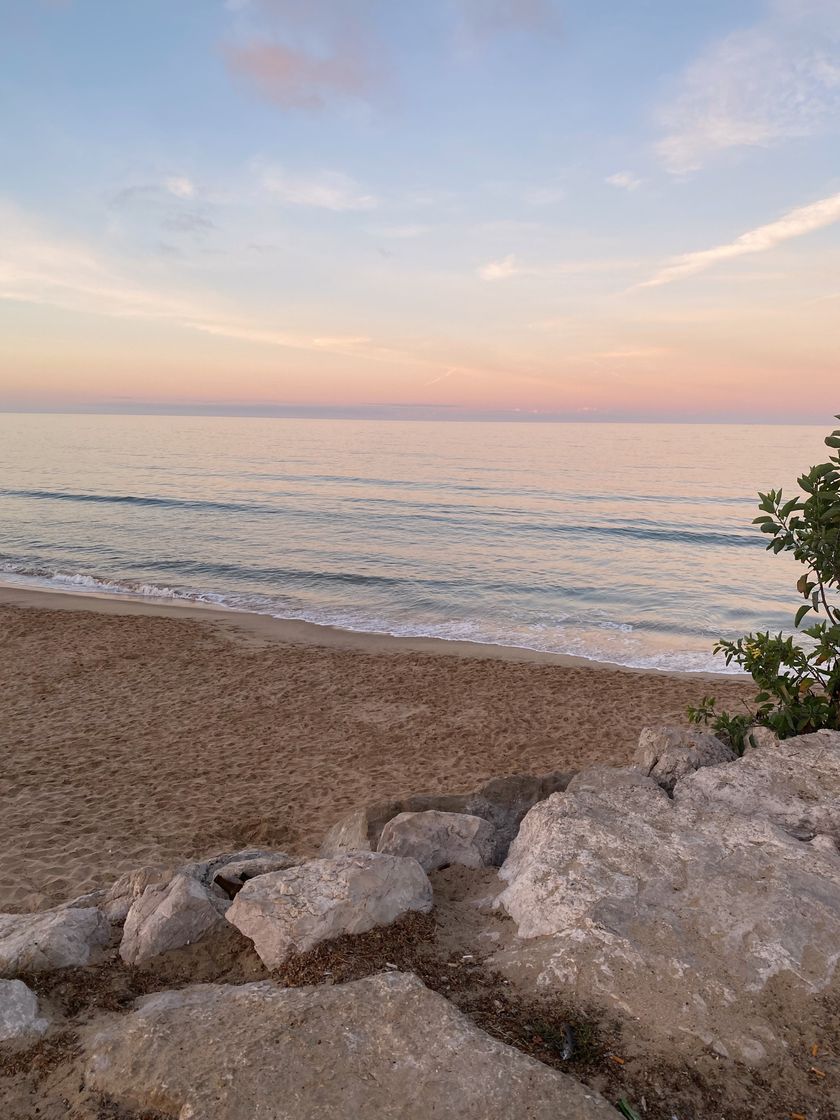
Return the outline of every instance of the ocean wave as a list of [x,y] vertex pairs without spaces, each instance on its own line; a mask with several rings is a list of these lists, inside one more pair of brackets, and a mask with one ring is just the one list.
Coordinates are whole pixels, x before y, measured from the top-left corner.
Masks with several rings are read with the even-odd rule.
[[385,499],[368,496],[337,501],[334,509],[313,509],[253,501],[242,502],[119,494],[115,495],[48,490],[0,489],[0,496],[46,501],[219,513],[242,513],[251,516],[267,516],[318,522],[343,521],[348,515],[346,505],[376,508],[387,505],[394,515],[380,523],[403,531],[418,522],[456,527],[459,535],[484,536],[489,532],[513,538],[520,534],[545,536],[549,540],[555,537],[623,539],[655,543],[663,542],[713,548],[763,548],[766,543],[759,534],[750,530],[727,531],[662,524],[638,518],[632,520],[618,519],[587,523],[563,523],[559,511],[535,521],[528,511],[511,508],[490,509],[453,504]]
[[568,618],[544,624],[511,628],[480,619],[440,621],[397,621],[345,609],[285,606],[272,598],[248,594],[212,592],[136,580],[108,577],[0,559],[0,583],[85,595],[105,595],[144,601],[178,602],[243,613],[257,614],[290,621],[300,621],[355,632],[414,638],[432,638],[492,646],[504,646],[543,653],[567,655],[634,668],[684,672],[732,672],[710,653],[686,650],[668,651],[646,651],[643,643],[633,637],[637,630],[649,630],[653,627],[591,616],[584,620]]

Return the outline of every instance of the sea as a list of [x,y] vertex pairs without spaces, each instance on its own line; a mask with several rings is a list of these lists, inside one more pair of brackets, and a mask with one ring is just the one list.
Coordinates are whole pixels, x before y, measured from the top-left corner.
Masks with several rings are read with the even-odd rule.
[[489,643],[578,656],[627,666],[687,671],[726,671],[712,651],[715,640],[754,630],[791,628],[797,568],[788,556],[774,557],[752,523],[758,490],[790,486],[804,469],[825,459],[824,427],[793,426],[359,420],[7,413],[0,415],[0,584],[204,605],[362,631]]

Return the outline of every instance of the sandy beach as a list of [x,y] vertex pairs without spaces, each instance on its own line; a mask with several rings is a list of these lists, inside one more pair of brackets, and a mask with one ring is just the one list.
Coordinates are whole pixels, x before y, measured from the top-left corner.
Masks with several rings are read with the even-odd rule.
[[739,704],[752,690],[743,680],[632,671],[522,650],[341,632],[306,624],[197,608],[6,588],[0,591],[0,851],[0,910],[30,910],[56,904],[142,864],[175,862],[211,851],[255,844],[285,846],[292,852],[312,853],[326,828],[355,805],[411,791],[468,791],[494,775],[573,769],[594,763],[623,764],[631,758],[641,726],[685,720],[685,706],[711,691],[728,704]]

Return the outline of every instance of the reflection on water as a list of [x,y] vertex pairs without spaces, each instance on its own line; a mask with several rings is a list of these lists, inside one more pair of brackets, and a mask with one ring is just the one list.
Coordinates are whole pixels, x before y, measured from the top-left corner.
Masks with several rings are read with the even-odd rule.
[[794,562],[765,553],[761,536],[751,526],[757,490],[791,483],[803,469],[824,458],[821,428],[705,425],[503,424],[170,417],[65,416],[0,414],[0,579],[10,582],[199,599],[239,608],[358,629],[503,643],[645,666],[693,669],[720,668],[709,653],[714,637],[791,624]]

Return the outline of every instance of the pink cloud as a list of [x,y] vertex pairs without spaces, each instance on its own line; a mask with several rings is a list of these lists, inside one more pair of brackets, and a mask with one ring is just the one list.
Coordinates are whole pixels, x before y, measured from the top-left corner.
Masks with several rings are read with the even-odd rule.
[[515,31],[523,31],[529,33],[554,33],[560,29],[559,17],[552,0],[458,0],[457,5],[461,19],[461,34],[480,42],[494,35]]
[[244,46],[228,45],[225,50],[227,64],[232,73],[252,83],[264,98],[286,108],[320,109],[336,97],[363,97],[373,85],[374,74],[366,55],[355,42],[344,42],[336,45],[332,53],[321,56],[274,42],[256,41]]

